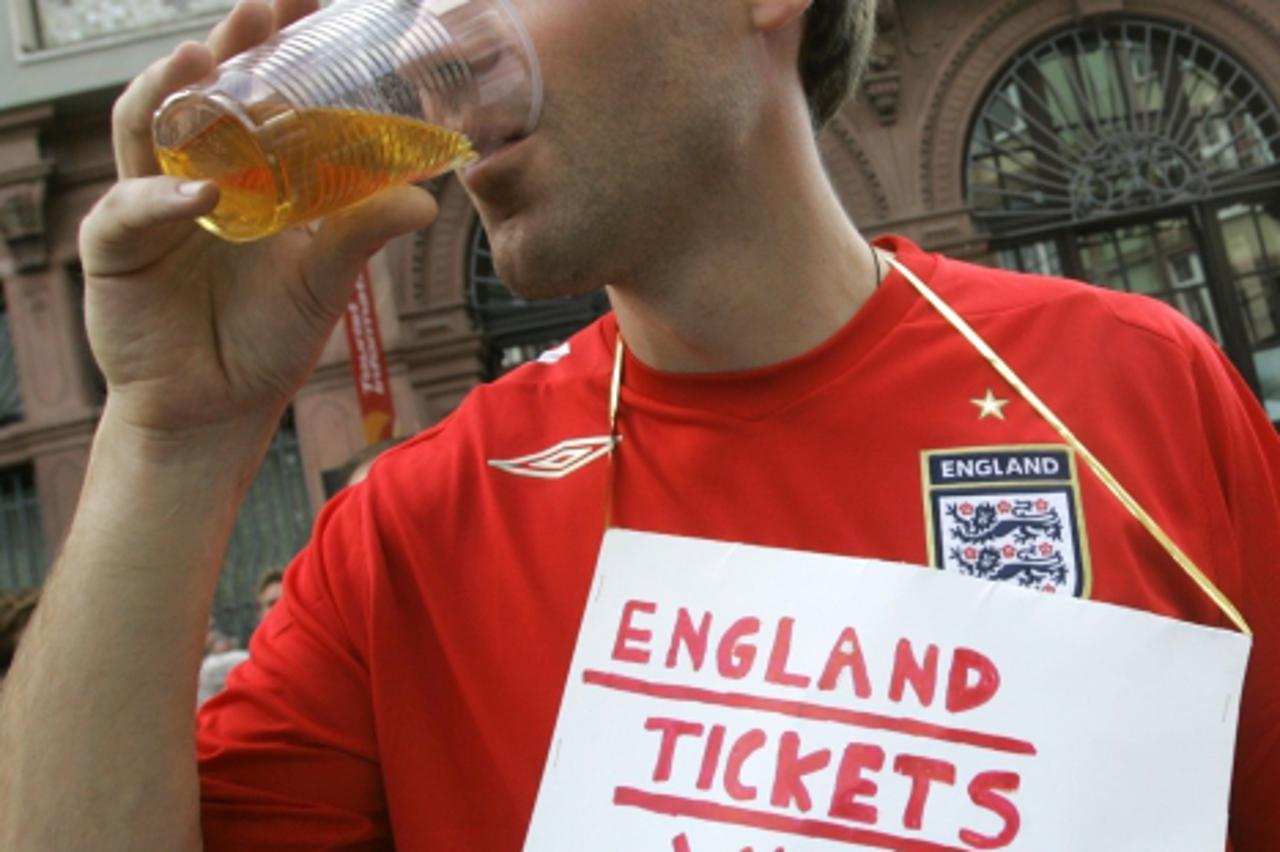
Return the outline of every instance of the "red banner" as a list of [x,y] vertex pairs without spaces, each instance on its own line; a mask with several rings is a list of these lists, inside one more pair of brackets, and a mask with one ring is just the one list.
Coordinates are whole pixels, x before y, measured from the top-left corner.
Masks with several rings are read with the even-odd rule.
[[357,279],[354,291],[345,314],[345,326],[351,363],[360,407],[365,444],[373,444],[393,436],[395,421],[395,411],[391,393],[385,353],[381,337],[369,270],[367,265]]

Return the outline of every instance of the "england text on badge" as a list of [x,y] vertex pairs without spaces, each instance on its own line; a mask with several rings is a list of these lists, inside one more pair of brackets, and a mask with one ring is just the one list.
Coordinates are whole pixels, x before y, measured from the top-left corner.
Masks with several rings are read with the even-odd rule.
[[1088,598],[1091,586],[1088,547],[1074,459],[1069,449],[1062,446],[1007,446],[927,451],[922,458],[930,562],[939,569],[982,579],[1012,583],[1045,592]]

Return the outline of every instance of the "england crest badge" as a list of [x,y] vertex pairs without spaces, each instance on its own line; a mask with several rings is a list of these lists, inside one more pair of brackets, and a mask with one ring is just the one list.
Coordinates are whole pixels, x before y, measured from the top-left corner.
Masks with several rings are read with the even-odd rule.
[[1074,458],[1069,449],[1062,446],[1009,446],[925,451],[922,458],[929,552],[933,567],[983,579],[1011,583],[1048,593],[1088,597],[1091,591],[1089,552]]

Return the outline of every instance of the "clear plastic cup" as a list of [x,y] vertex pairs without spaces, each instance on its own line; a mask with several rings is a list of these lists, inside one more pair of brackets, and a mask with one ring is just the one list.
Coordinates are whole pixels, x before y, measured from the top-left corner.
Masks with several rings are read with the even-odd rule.
[[171,95],[156,113],[153,130],[157,157],[167,175],[216,181],[222,193],[217,209],[199,221],[210,231],[231,241],[249,241],[344,208],[389,186],[423,180],[458,167],[534,130],[540,113],[543,89],[539,64],[526,29],[507,0],[342,0],[291,25],[263,44],[220,65],[211,80]]

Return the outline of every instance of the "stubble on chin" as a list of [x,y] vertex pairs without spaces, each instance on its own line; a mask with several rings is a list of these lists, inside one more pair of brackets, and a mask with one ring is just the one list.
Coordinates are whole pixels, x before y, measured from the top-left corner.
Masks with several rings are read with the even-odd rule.
[[537,300],[581,295],[600,289],[610,280],[600,261],[597,235],[591,228],[575,227],[571,224],[511,219],[494,225],[488,233],[495,269],[504,283],[523,299]]
[[560,125],[575,128],[566,134],[576,143],[568,150],[552,143],[560,136],[547,127],[542,141],[533,149],[520,183],[500,196],[473,197],[488,231],[496,269],[503,281],[524,299],[541,299],[580,295],[601,289],[623,277],[636,245],[644,236],[631,219],[637,206],[629,179],[635,170],[628,150],[619,151],[599,139],[596,124],[576,121]]

